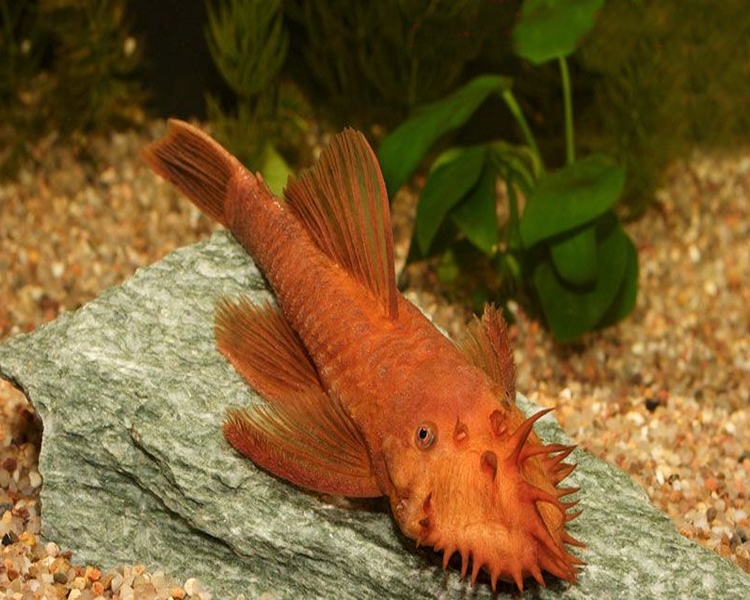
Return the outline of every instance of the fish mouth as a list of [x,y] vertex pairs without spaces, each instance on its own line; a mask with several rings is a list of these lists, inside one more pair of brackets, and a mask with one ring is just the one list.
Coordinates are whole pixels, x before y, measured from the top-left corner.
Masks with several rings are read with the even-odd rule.
[[583,545],[566,531],[566,524],[580,514],[568,512],[577,502],[563,501],[564,497],[579,490],[557,486],[575,467],[563,462],[574,448],[557,444],[545,445],[530,436],[531,426],[542,414],[538,414],[526,420],[509,438],[510,445],[504,443],[502,453],[500,448],[468,454],[466,461],[450,461],[443,465],[421,506],[422,516],[416,538],[417,546],[430,546],[443,554],[443,567],[447,568],[454,554],[460,555],[462,579],[470,573],[471,583],[475,582],[482,570],[488,575],[493,592],[499,581],[513,582],[522,592],[525,579],[532,578],[541,586],[545,586],[544,572],[563,580],[576,581],[579,566],[583,562],[568,551],[566,545],[579,546]]
[[525,579],[532,578],[543,587],[547,584],[542,573],[546,572],[560,579],[572,582],[577,580],[578,566],[583,562],[567,551],[564,544],[582,545],[564,530],[558,540],[547,528],[542,517],[526,521],[522,527],[510,528],[507,522],[500,521],[465,524],[459,528],[444,529],[434,524],[435,520],[425,518],[423,530],[417,540],[417,546],[430,546],[443,554],[442,566],[446,570],[456,554],[460,559],[460,576],[462,580],[468,576],[473,585],[482,572],[486,573],[493,592],[497,590],[498,582],[513,583],[523,592]]

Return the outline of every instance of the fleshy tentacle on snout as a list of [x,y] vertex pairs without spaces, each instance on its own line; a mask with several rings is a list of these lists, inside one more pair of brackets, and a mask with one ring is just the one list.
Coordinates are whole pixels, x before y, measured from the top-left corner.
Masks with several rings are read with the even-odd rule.
[[568,512],[578,502],[561,500],[578,489],[558,486],[576,467],[564,461],[575,448],[559,444],[542,444],[532,432],[533,424],[549,411],[544,410],[526,419],[510,433],[506,414],[497,411],[490,416],[496,447],[480,453],[473,470],[459,464],[445,465],[453,472],[444,480],[454,482],[449,488],[437,488],[427,496],[422,507],[424,515],[417,541],[419,546],[431,546],[443,553],[443,567],[447,567],[452,556],[457,552],[461,558],[461,578],[465,577],[471,568],[471,581],[475,582],[482,569],[486,571],[494,591],[499,580],[514,582],[522,591],[526,577],[532,577],[541,585],[545,585],[543,571],[568,581],[575,581],[581,560],[567,551],[566,545],[583,546],[564,527],[580,513]]

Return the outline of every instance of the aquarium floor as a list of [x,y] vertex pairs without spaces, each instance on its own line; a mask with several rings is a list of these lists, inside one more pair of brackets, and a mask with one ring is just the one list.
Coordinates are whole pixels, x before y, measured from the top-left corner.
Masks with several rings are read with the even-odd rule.
[[[589,335],[575,346],[561,346],[519,306],[511,304],[519,390],[538,404],[552,407],[567,433],[582,447],[629,472],[682,533],[750,571],[750,355],[750,149],[741,149],[731,155],[697,152],[669,167],[655,204],[641,220],[626,225],[639,250],[641,285],[636,310],[618,326]],[[163,132],[164,123],[155,123],[149,132],[116,134],[89,140],[83,149],[60,145],[52,135],[35,149],[35,161],[20,171],[16,182],[0,185],[2,216],[0,271],[0,340],[30,330],[66,311],[74,310],[175,248],[205,238],[214,226],[168,186],[154,177],[139,160],[140,147]],[[26,399],[8,384],[0,382],[0,551],[0,588],[16,597],[123,598],[137,586],[147,598],[208,598],[196,580],[176,581],[168,574],[146,572],[142,566],[131,564],[103,574],[93,566],[80,565],[66,549],[37,537],[41,519],[38,495],[42,482],[37,467],[40,434]],[[450,304],[431,272],[411,265],[406,295],[428,310],[451,334],[460,331],[469,315],[464,308]],[[394,211],[398,264],[402,265],[413,214],[414,196],[407,191],[395,198]]]

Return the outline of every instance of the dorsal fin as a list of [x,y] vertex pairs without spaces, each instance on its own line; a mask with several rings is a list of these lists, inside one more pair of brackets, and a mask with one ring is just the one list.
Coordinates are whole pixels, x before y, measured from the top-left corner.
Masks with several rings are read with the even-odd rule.
[[316,165],[288,183],[284,193],[291,208],[304,225],[317,245],[336,262],[346,269],[381,301],[387,315],[394,320],[397,315],[397,294],[394,269],[393,241],[387,192],[376,157],[363,135],[352,129],[347,129],[333,138]]
[[215,327],[217,346],[244,379],[264,397],[266,403],[230,411],[223,427],[224,436],[236,449],[273,474],[305,488],[336,495],[367,497],[375,497],[382,494],[372,472],[368,451],[359,431],[338,402],[326,395],[314,366],[299,338],[287,323],[280,311],[267,303],[259,307],[242,298],[238,303],[222,301],[217,311]]
[[486,372],[488,376],[504,390],[508,401],[513,401],[515,396],[515,368],[512,350],[505,323],[497,308],[489,303],[485,308],[481,321],[475,317],[469,326],[466,335],[457,345],[467,359],[472,363]]

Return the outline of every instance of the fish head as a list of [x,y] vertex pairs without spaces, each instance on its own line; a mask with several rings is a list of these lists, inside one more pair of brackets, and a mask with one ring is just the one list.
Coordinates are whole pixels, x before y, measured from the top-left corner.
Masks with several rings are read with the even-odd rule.
[[494,397],[487,402],[470,402],[468,407],[425,411],[399,434],[386,438],[384,445],[384,457],[391,485],[389,497],[394,516],[403,532],[420,546],[429,546],[443,553],[443,565],[446,569],[452,556],[458,552],[461,559],[461,577],[466,576],[470,563],[472,583],[482,570],[488,573],[493,590],[499,580],[513,582],[522,590],[524,578],[533,577],[543,586],[543,571],[574,582],[580,560],[566,551],[565,544],[581,545],[564,528],[574,516],[567,511],[574,503],[562,501],[562,497],[577,490],[556,487],[575,467],[562,461],[574,448],[557,444],[544,445],[533,432],[533,425],[547,410],[526,419],[514,403]]

